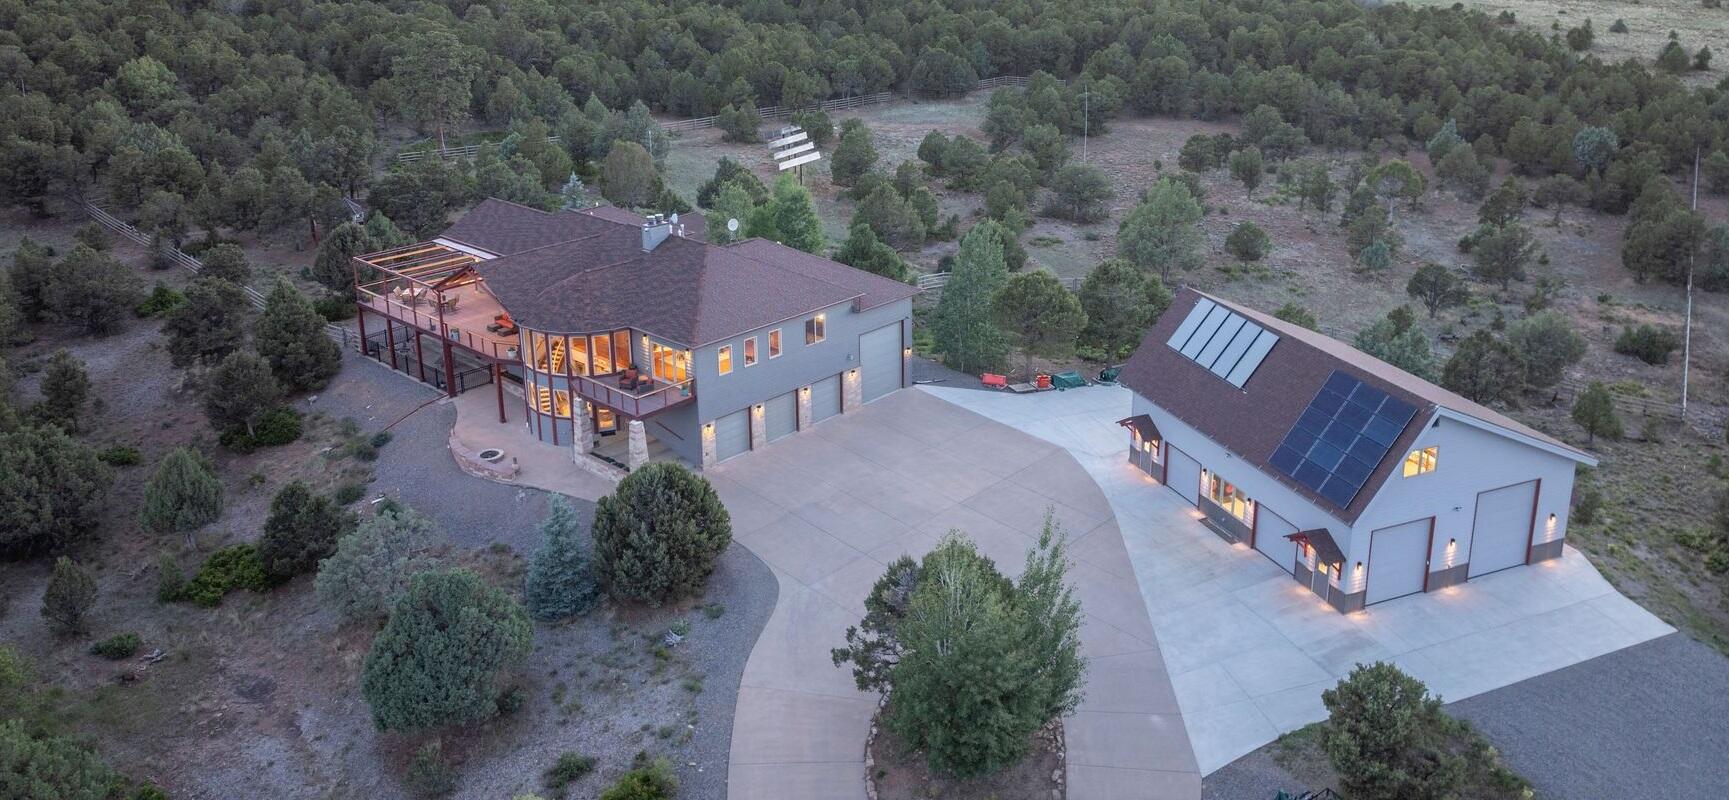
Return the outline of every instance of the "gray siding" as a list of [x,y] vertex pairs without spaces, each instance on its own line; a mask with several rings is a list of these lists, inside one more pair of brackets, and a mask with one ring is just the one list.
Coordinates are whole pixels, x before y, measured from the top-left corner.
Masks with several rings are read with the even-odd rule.
[[[707,344],[693,351],[692,373],[697,382],[697,420],[711,420],[859,366],[858,344],[860,335],[895,322],[910,326],[911,300],[905,300],[854,313],[850,303],[826,308],[826,340],[812,345],[805,345],[804,316],[749,333],[759,339],[757,364],[744,366],[742,336]],[[727,376],[718,373],[717,355],[720,347],[732,345],[734,369]],[[783,351],[779,357],[769,358],[768,331],[777,328],[782,331]]]

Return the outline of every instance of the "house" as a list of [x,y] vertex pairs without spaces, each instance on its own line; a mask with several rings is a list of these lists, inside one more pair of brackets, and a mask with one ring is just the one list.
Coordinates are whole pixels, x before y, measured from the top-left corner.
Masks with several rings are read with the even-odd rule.
[[1561,556],[1576,466],[1597,464],[1595,457],[1319,333],[1187,288],[1155,324],[1119,377],[1133,392],[1132,415],[1122,421],[1130,441],[1129,461],[1203,512],[1206,524],[1221,536],[1259,552],[1343,613],[1418,592],[1436,591],[1486,574]]
[[643,216],[610,206],[552,213],[489,198],[431,241],[354,258],[363,352],[455,395],[490,383],[497,396],[501,424],[505,419],[505,383],[519,386],[527,425],[541,442],[573,448],[579,461],[612,452],[614,465],[634,470],[654,452],[705,467],[789,435],[905,386],[913,287],[769,241],[749,239],[725,245],[707,243],[701,216]]

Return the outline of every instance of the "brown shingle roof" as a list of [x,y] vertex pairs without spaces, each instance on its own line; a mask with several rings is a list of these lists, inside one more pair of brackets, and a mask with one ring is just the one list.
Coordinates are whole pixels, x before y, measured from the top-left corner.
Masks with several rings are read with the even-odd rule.
[[552,213],[490,199],[480,204],[441,237],[501,255],[476,265],[489,290],[519,323],[531,329],[577,333],[630,327],[694,347],[853,300],[866,308],[915,295],[916,288],[775,243],[754,239],[725,246],[711,245],[693,234],[706,226],[700,214],[680,216],[687,235],[669,237],[649,252],[642,251],[641,215],[611,207]]
[[[1120,376],[1121,382],[1270,476],[1351,524],[1362,513],[1421,431],[1429,425],[1440,407],[1586,457],[1583,453],[1504,416],[1319,333],[1191,289],[1184,289],[1150,330]],[[1346,508],[1342,508],[1273,467],[1268,460],[1334,370],[1341,370],[1419,409]],[[1212,299],[1282,337],[1240,390],[1165,344],[1198,301]]]

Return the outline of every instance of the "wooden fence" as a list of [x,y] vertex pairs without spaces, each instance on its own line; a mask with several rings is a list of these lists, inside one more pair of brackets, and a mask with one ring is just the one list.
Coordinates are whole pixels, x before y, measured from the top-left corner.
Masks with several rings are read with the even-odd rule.
[[[1610,395],[1618,412],[1643,418],[1653,418],[1671,422],[1679,422],[1681,418],[1679,402],[1663,401],[1629,395],[1611,390]],[[1558,399],[1569,404],[1589,386],[1588,382],[1571,379],[1564,379],[1552,390]]]
[[[147,247],[151,245],[151,237],[87,200],[75,199],[76,203],[94,220],[136,244]],[[201,272],[204,267],[201,261],[177,248],[168,248],[167,257],[181,267],[194,274]],[[351,333],[345,326],[326,322],[326,333],[345,348],[349,346]],[[254,307],[261,309],[265,306],[265,294],[244,285],[242,289]]]

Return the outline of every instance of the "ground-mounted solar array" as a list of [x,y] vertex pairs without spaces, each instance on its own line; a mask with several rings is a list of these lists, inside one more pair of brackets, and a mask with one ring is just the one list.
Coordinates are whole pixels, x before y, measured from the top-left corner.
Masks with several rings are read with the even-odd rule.
[[1296,422],[1270,460],[1274,467],[1343,509],[1348,506],[1415,414],[1416,408],[1340,370],[1335,370]]

